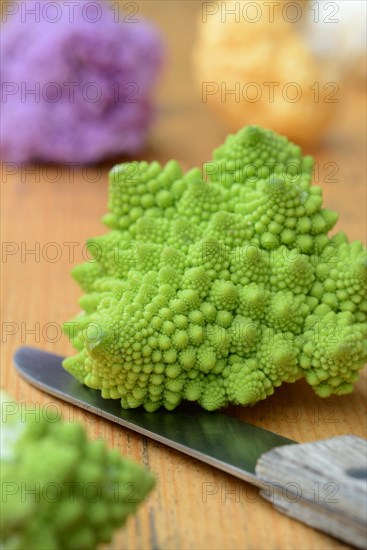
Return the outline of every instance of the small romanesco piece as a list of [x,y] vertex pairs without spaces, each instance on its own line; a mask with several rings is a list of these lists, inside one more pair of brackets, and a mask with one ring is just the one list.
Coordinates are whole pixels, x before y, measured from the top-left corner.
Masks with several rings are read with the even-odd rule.
[[150,412],[163,406],[172,410],[183,400],[198,401],[205,409],[214,410],[230,403],[248,405],[265,398],[284,382],[293,382],[304,376],[319,396],[350,393],[366,358],[366,253],[360,241],[349,243],[343,232],[328,238],[328,233],[337,222],[337,214],[322,207],[322,190],[311,185],[313,162],[310,157],[303,157],[299,148],[271,131],[251,126],[231,135],[204,166],[205,181],[197,168],[184,175],[175,160],[162,167],[157,163],[129,163],[117,166],[110,173],[109,212],[103,220],[112,231],[87,242],[94,261],[76,267],[72,274],[86,293],[79,302],[84,311],[65,327],[78,353],[64,361],[64,367],[88,387],[100,390],[105,398],[120,399],[123,409],[143,406]]
[[121,457],[117,451],[107,449],[102,441],[89,441],[81,425],[63,422],[49,410],[36,419],[33,413],[29,420],[22,415],[20,406],[1,391],[1,436],[0,475],[2,496],[0,508],[1,538],[1,548],[5,550],[93,550],[101,543],[110,541],[115,530],[125,524],[128,514],[133,514],[140,503],[154,486],[154,477],[137,464]]

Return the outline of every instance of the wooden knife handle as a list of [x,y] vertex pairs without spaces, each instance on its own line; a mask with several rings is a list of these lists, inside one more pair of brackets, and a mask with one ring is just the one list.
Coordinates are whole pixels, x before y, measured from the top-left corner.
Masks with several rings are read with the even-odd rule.
[[351,434],[310,443],[277,447],[262,455],[257,463],[256,474],[263,483],[260,493],[264,498],[272,502],[277,509],[283,513],[352,545],[363,549],[367,549],[367,441]]

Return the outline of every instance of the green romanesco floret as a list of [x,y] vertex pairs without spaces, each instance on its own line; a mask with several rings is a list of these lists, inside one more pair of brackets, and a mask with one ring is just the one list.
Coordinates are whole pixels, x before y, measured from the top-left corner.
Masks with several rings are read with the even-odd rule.
[[73,275],[86,293],[79,301],[84,312],[65,326],[78,353],[64,361],[64,367],[86,385],[101,391],[104,398],[120,399],[123,408],[143,406],[150,412],[162,407],[173,409],[183,400],[197,401],[206,409],[213,410],[230,403],[248,405],[265,398],[284,382],[293,382],[304,376],[319,396],[348,393],[366,359],[366,254],[361,242],[350,243],[343,233],[327,236],[337,221],[337,214],[322,207],[322,190],[311,185],[313,161],[310,157],[303,157],[299,148],[271,131],[252,126],[230,136],[204,166],[204,177],[197,168],[184,175],[174,160],[162,167],[157,163],[128,163],[115,167],[110,174],[109,212],[104,219],[111,232],[87,242],[94,261],[75,267]]
[[153,487],[155,478],[137,464],[124,458],[115,450],[108,450],[101,440],[89,441],[81,424],[62,422],[55,409],[45,408],[37,414],[26,414],[23,406],[15,402],[1,391],[1,435],[0,476],[2,496],[0,506],[1,548],[5,550],[94,550],[101,543],[110,541],[115,530],[125,524],[128,515],[135,513],[137,507]]

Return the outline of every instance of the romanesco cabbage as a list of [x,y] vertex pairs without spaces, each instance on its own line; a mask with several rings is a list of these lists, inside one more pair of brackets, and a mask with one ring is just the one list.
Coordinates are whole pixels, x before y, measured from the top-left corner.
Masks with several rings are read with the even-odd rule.
[[156,162],[127,163],[115,167],[110,174],[109,212],[103,221],[112,231],[87,243],[94,260],[74,268],[73,275],[86,293],[80,301],[83,312],[65,327],[78,353],[64,361],[64,367],[87,386],[101,391],[104,398],[120,399],[123,409],[143,405],[148,412],[163,407],[174,409],[183,400],[197,401],[204,409],[215,410],[229,403],[249,405],[267,397],[280,385],[304,377],[320,397],[350,393],[366,358],[366,255],[361,242],[349,243],[345,234],[327,235],[337,221],[337,213],[322,207],[321,187],[311,186],[313,159],[302,155],[299,147],[271,131],[252,126],[231,135],[204,166],[205,182],[198,168],[183,174],[177,162],[171,161],[162,167]]
[[115,450],[107,450],[102,441],[88,441],[82,426],[76,423],[61,422],[57,414],[49,409],[42,414],[22,417],[21,407],[1,391],[1,445],[0,478],[2,495],[0,507],[1,548],[5,550],[94,550],[100,542],[110,542],[114,530],[123,525],[128,515],[133,513],[154,485],[154,477],[138,465],[124,458]]

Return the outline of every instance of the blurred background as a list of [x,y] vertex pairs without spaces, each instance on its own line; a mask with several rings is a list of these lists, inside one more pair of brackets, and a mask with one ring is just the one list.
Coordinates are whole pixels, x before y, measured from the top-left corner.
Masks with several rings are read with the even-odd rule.
[[[323,188],[325,206],[341,213],[335,231],[345,230],[351,239],[366,241],[366,5],[364,1],[306,2],[239,2],[162,1],[104,2],[117,25],[129,25],[129,37],[122,35],[121,44],[134,44],[123,63],[131,82],[136,73],[144,84],[144,102],[136,106],[125,103],[123,117],[119,120],[121,103],[112,101],[115,110],[107,121],[97,102],[81,116],[67,104],[62,112],[57,102],[32,103],[30,95],[22,102],[21,89],[5,85],[11,83],[21,86],[25,75],[41,75],[45,82],[64,82],[66,68],[73,67],[73,51],[81,52],[75,72],[87,82],[105,75],[104,85],[114,85],[119,70],[109,63],[109,50],[118,59],[118,41],[105,29],[83,50],[79,43],[71,47],[69,31],[62,21],[52,23],[52,33],[41,22],[33,24],[30,14],[21,19],[26,1],[2,3],[2,190],[2,362],[1,383],[17,400],[44,402],[48,398],[19,379],[12,367],[12,356],[18,345],[34,345],[62,355],[72,354],[72,347],[60,329],[64,321],[74,316],[79,290],[69,275],[72,266],[84,260],[84,240],[105,231],[99,219],[106,212],[108,172],[115,163],[132,159],[164,162],[176,158],[186,170],[210,159],[211,151],[223,142],[227,134],[247,124],[261,124],[293,138],[316,162],[314,181]],[[99,420],[87,425],[88,432],[135,458],[146,463],[156,472],[161,484],[147,505],[117,538],[111,548],[345,548],[341,544],[275,513],[265,501],[254,505],[255,489],[247,488],[248,498],[237,499],[235,492],[222,503],[220,495],[204,503],[202,496],[202,482],[225,483],[228,490],[237,491],[237,481],[195,461]],[[309,441],[327,435],[364,431],[365,383],[363,376],[350,403],[347,396],[320,402],[302,382],[281,390],[266,403],[231,413],[297,440]],[[280,401],[300,404],[300,420],[277,412]],[[76,132],[86,148],[67,147]],[[153,34],[136,38],[145,23],[154,28]],[[109,150],[103,147],[111,131],[117,136]],[[124,134],[124,125],[133,128],[134,140]],[[45,12],[49,20],[57,16],[54,6]],[[98,67],[94,73],[93,57],[98,58]],[[57,154],[66,151],[63,163]],[[16,27],[7,35],[7,25]],[[62,39],[56,40],[62,26]],[[81,412],[71,410],[77,419]],[[56,3],[41,1],[40,6]],[[79,96],[81,110],[86,107]],[[99,147],[87,147],[97,141]]]
[[[18,149],[21,149],[25,128],[13,126],[17,111],[12,104],[23,105],[22,120],[31,120],[32,103],[45,104],[44,110],[39,115],[51,118],[46,130],[56,141],[57,131],[51,127],[52,114],[67,97],[66,76],[80,83],[97,82],[103,73],[105,86],[117,87],[116,77],[125,77],[120,86],[129,80],[135,81],[140,92],[130,89],[130,97],[142,103],[148,98],[155,108],[156,115],[140,151],[145,159],[149,155],[164,159],[178,156],[191,165],[201,163],[230,131],[234,131],[247,124],[259,124],[282,133],[302,146],[307,154],[354,141],[361,143],[365,110],[366,58],[366,4],[359,0],[332,2],[321,1],[275,2],[206,2],[190,1],[169,3],[164,1],[122,2],[102,1],[103,17],[95,7],[99,3],[83,0],[77,4],[86,9],[66,7],[69,2],[59,2],[60,12],[54,8],[55,2],[26,0],[2,3],[2,88],[3,116],[7,119],[12,115],[13,124],[3,128],[18,138]],[[35,150],[19,156],[17,160],[53,161],[55,154]],[[117,160],[130,149],[122,128],[134,123],[132,116],[121,123]],[[112,102],[120,101],[120,109],[131,110],[132,103],[116,87]],[[101,87],[102,96],[94,101],[85,94],[80,99],[84,105],[98,104],[106,110],[105,88]],[[9,139],[2,131],[3,160],[11,161],[14,156],[7,147]],[[120,29],[120,49],[116,48],[117,36],[109,41],[107,34],[112,25]],[[145,36],[145,42],[156,55],[150,55],[135,36],[147,34],[156,33],[154,38]],[[37,75],[42,82],[37,97],[29,92],[36,89]],[[103,160],[103,152],[96,149],[93,162]],[[57,82],[60,90],[60,98],[48,85]],[[27,39],[34,41],[34,47],[23,49]],[[74,120],[74,132],[78,130],[78,120]],[[96,35],[93,43],[87,31]],[[50,54],[44,54],[45,48],[50,47]],[[104,59],[98,53],[104,49]],[[146,74],[144,83],[140,71]],[[106,60],[109,51],[112,60]],[[10,33],[5,24],[13,28]]]

